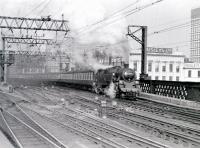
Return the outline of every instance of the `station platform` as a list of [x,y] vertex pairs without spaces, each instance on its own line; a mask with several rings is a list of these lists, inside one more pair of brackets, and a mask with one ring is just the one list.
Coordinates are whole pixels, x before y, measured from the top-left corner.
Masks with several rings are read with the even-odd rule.
[[148,100],[156,102],[165,104],[174,106],[179,107],[185,108],[199,110],[200,112],[200,102],[191,101],[187,100],[179,99],[170,97],[162,96],[154,94],[152,94],[141,92],[140,98],[146,100]]

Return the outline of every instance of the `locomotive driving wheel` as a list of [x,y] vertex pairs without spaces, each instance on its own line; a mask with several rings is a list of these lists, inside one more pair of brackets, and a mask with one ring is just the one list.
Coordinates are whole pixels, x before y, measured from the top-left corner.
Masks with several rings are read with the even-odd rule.
[[100,89],[96,83],[94,81],[92,89],[94,93],[99,94],[100,94]]

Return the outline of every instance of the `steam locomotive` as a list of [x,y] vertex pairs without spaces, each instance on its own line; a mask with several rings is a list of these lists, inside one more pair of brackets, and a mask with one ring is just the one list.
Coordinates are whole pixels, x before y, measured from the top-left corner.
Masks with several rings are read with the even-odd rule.
[[136,75],[134,70],[127,68],[123,68],[119,66],[109,68],[105,69],[100,69],[96,72],[92,70],[82,71],[73,71],[62,73],[31,73],[26,73],[18,75],[11,75],[10,74],[9,79],[14,79],[16,82],[16,78],[17,79],[21,81],[23,78],[25,81],[30,80],[32,80],[32,82],[36,82],[36,81],[41,83],[48,82],[59,83],[66,84],[78,87],[83,88],[89,89],[96,93],[101,94],[108,94],[109,96],[109,90],[114,96],[112,97],[114,97],[130,99],[135,99],[140,93],[139,85],[137,84],[136,79]]
[[[129,98],[134,99],[139,95],[140,91],[139,86],[136,81],[136,75],[134,70],[127,68],[122,68],[119,66],[115,66],[117,67],[113,67],[105,69],[106,70],[101,69],[97,71],[96,76],[95,86],[93,86],[93,87],[97,93],[104,93],[109,89],[114,89],[110,91],[115,91],[113,92],[115,96],[115,97],[128,99]],[[111,86],[112,85],[114,86]],[[114,88],[111,88],[112,87]]]

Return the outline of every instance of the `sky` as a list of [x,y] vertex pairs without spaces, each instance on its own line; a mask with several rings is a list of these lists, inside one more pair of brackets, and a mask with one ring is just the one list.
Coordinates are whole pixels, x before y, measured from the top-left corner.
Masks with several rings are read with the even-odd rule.
[[[190,45],[190,26],[189,24],[184,27],[172,30],[160,31],[177,25],[184,24],[190,21],[191,9],[200,7],[200,0],[163,0],[160,2],[143,9],[140,9],[158,0],[86,0],[0,0],[0,15],[5,16],[35,17],[39,18],[43,16],[51,15],[51,18],[60,19],[62,14],[64,14],[64,19],[69,20],[70,33],[67,35],[77,42],[83,44],[105,44],[110,45],[109,48],[113,49],[120,46],[126,46],[122,44],[128,44],[128,48],[132,49],[139,48],[138,44],[129,37],[126,36],[127,32],[127,25],[142,25],[148,26],[148,46],[157,47],[173,48],[177,51],[183,52],[187,56],[189,55]],[[119,13],[115,13],[122,9],[124,9]],[[128,16],[125,16],[131,12],[133,13]],[[69,44],[67,40],[65,44]],[[128,42],[125,40],[131,40]]]

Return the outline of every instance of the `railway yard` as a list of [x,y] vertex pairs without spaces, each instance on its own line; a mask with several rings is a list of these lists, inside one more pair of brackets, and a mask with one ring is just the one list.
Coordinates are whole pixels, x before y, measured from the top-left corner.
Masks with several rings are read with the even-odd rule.
[[13,147],[50,147],[75,148],[79,147],[94,148],[98,148],[102,147],[107,148],[177,148],[200,148],[200,135],[199,112],[196,110],[179,108],[174,106],[170,106],[165,104],[160,104],[139,98],[135,101],[127,100],[112,99],[102,95],[98,95],[90,92],[65,87],[51,86],[44,87],[28,86],[23,86],[15,89],[14,93],[6,93],[3,89],[0,93],[1,115],[1,130],[9,140]]
[[21,0],[1,0],[0,19],[0,112],[0,148],[200,148],[200,13],[200,1],[196,0],[144,0],[117,0],[113,1],[103,0]]

